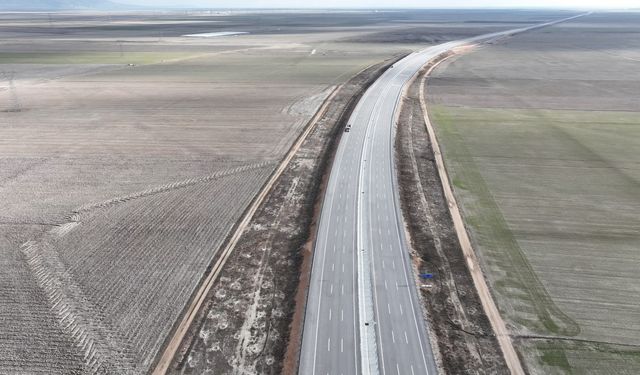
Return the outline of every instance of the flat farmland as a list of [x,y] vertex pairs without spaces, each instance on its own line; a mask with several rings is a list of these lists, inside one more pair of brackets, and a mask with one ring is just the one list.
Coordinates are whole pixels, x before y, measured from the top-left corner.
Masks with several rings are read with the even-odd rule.
[[[0,374],[146,374],[215,255],[241,215],[331,90],[368,66],[436,41],[502,29],[551,17],[545,12],[522,13],[509,17],[499,11],[486,13],[400,12],[302,13],[296,17],[274,13],[113,14],[67,13],[0,14],[0,232]],[[222,31],[250,33],[234,37],[189,38],[182,35]],[[392,28],[396,39],[380,39],[378,34]],[[480,21],[469,31],[465,20]]]
[[[62,37],[55,32],[74,28],[60,20],[54,30],[35,37],[28,25],[3,33],[1,110],[0,151],[0,257],[2,264],[0,303],[0,372],[9,374],[146,373],[221,243],[333,85],[380,57],[363,53],[349,59],[339,55],[314,62],[308,46],[267,39],[238,42],[176,39],[145,39],[129,33],[128,40],[117,42],[108,33]],[[288,69],[296,61],[299,73],[294,77],[276,72]],[[248,54],[251,48],[266,49],[265,53]],[[387,49],[378,56],[389,56],[396,52]],[[108,21],[91,19],[89,25]]]
[[506,319],[518,349],[530,374],[637,374],[640,370],[640,242],[640,110],[638,99],[640,95],[640,31],[638,14],[596,13],[576,21],[521,35],[449,60],[438,68],[428,82],[430,113],[442,146],[449,174],[462,207],[465,219],[501,312]]

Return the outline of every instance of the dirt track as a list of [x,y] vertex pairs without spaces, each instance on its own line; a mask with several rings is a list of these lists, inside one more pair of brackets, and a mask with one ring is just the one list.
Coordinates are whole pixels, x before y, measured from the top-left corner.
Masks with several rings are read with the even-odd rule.
[[423,282],[422,294],[438,350],[443,372],[451,374],[523,374],[519,359],[512,345],[504,324],[493,303],[479,265],[472,249],[450,185],[434,132],[429,121],[424,95],[426,76],[447,56],[442,56],[441,60],[426,67],[408,89],[400,116],[398,135],[396,142],[397,159],[404,213],[413,247],[418,255],[415,260],[420,271],[435,273],[436,277],[432,282]]
[[219,258],[211,268],[200,288],[197,290],[192,302],[186,309],[186,313],[183,318],[178,324],[164,351],[158,360],[157,365],[153,372],[155,374],[162,374],[166,373],[169,366],[194,319],[199,311],[208,293],[209,293],[221,270],[240,239],[240,237],[246,229],[254,214],[274,185],[313,128],[318,120],[324,113],[328,105],[340,88],[337,86],[323,104],[304,131],[262,189],[260,193],[247,209],[244,214],[225,247],[222,251]]
[[[202,14],[11,13],[0,15],[3,52],[0,57],[0,71],[16,73],[0,79],[0,116],[6,124],[0,134],[0,197],[0,244],[1,264],[0,320],[12,323],[0,326],[0,373],[63,374],[95,371],[94,362],[110,366],[121,353],[138,374],[148,373],[200,282],[237,223],[329,92],[324,89],[344,82],[362,68],[423,44],[425,34],[443,40],[472,33],[469,21],[476,21],[472,29],[494,31],[528,20],[549,17],[549,12],[518,13],[438,12],[356,12],[206,15]],[[219,28],[246,29],[250,34],[231,38],[186,38],[181,35],[213,31]],[[386,41],[354,42],[353,37],[404,29]],[[214,305],[226,307],[240,280],[219,283],[226,288]],[[243,261],[252,267],[261,246],[246,246]],[[203,325],[209,333],[213,321],[225,327],[224,314]],[[218,333],[198,339],[214,348]],[[79,331],[65,323],[70,317],[81,324]],[[273,249],[288,239],[273,240]],[[237,306],[247,307],[253,304],[243,300]],[[42,259],[51,260],[43,271]],[[292,270],[297,263],[286,264]]]
[[512,374],[520,375],[524,373],[520,360],[514,348],[511,338],[504,322],[495,304],[483,275],[481,268],[470,241],[454,195],[451,187],[435,132],[429,119],[425,96],[425,82],[429,74],[438,64],[434,64],[424,75],[420,84],[420,104],[431,143],[442,186],[457,235],[476,289],[480,297],[484,311],[491,324],[507,364]]
[[[311,257],[310,239],[314,224],[312,220],[322,179],[329,163],[334,143],[341,133],[341,128],[360,95],[393,60],[366,69],[346,83],[327,100],[280,168],[281,173],[274,175],[259,199],[254,202],[226,248],[223,256],[213,268],[177,332],[185,337],[180,344],[176,335],[155,373],[176,373],[197,374],[215,369],[223,373],[238,371],[248,373],[275,374],[287,371],[294,373],[297,367],[297,360],[306,293],[301,287],[308,277],[303,264]],[[169,360],[171,352],[178,352],[173,358],[173,366]]]

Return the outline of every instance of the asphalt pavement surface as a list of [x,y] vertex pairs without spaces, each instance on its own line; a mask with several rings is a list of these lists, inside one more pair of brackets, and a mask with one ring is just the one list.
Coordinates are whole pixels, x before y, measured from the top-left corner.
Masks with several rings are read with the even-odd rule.
[[372,374],[438,374],[416,285],[416,276],[412,267],[400,207],[394,161],[395,122],[404,87],[423,66],[441,54],[460,46],[492,40],[569,20],[564,20],[441,44],[410,55],[392,65],[365,93],[349,119],[350,131],[344,133],[338,146],[324,198],[315,249],[304,326],[299,373],[325,375]]

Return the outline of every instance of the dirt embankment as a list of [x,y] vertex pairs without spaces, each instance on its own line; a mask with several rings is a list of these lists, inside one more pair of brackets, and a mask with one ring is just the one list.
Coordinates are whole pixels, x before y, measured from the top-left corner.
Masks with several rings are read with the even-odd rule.
[[341,87],[324,108],[324,112],[316,121],[313,128],[257,210],[215,282],[167,373],[195,374],[210,373],[256,373],[265,374],[296,373],[310,270],[315,225],[323,186],[335,148],[343,127],[357,102],[368,86],[373,83],[397,58],[373,66],[361,72]]
[[402,206],[419,268],[423,272],[431,272],[436,276],[424,284],[421,290],[422,300],[428,312],[428,318],[436,341],[444,372],[448,374],[510,374],[490,323],[485,314],[456,233],[439,177],[438,170],[425,124],[419,96],[420,79],[416,79],[408,90],[401,110],[396,141],[396,161],[398,168]]

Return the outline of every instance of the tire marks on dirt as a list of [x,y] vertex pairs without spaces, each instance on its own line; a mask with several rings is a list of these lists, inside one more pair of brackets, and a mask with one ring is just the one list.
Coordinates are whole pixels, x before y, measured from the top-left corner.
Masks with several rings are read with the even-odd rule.
[[[84,362],[85,374],[143,374],[161,343],[157,338],[166,335],[182,306],[177,300],[187,298],[195,284],[189,282],[189,275],[198,267],[204,267],[215,253],[228,228],[225,223],[239,214],[246,200],[255,194],[253,180],[264,180],[270,173],[273,162],[265,161],[218,171],[210,175],[186,179],[80,207],[69,216],[71,221],[56,226],[38,238],[27,241],[19,249],[38,286],[45,294],[50,309],[62,330],[71,339]],[[174,265],[174,277],[162,277],[157,269],[170,269]],[[228,193],[238,198],[235,207],[228,207]]]
[[88,301],[82,290],[75,282],[55,250],[48,246],[40,244],[34,241],[28,241],[22,245],[21,249],[27,263],[39,285],[46,294],[52,310],[64,332],[71,337],[76,346],[80,349],[84,357],[87,373],[94,374],[135,374],[135,359],[130,355],[127,340],[110,327],[105,324],[101,313],[94,308]]

